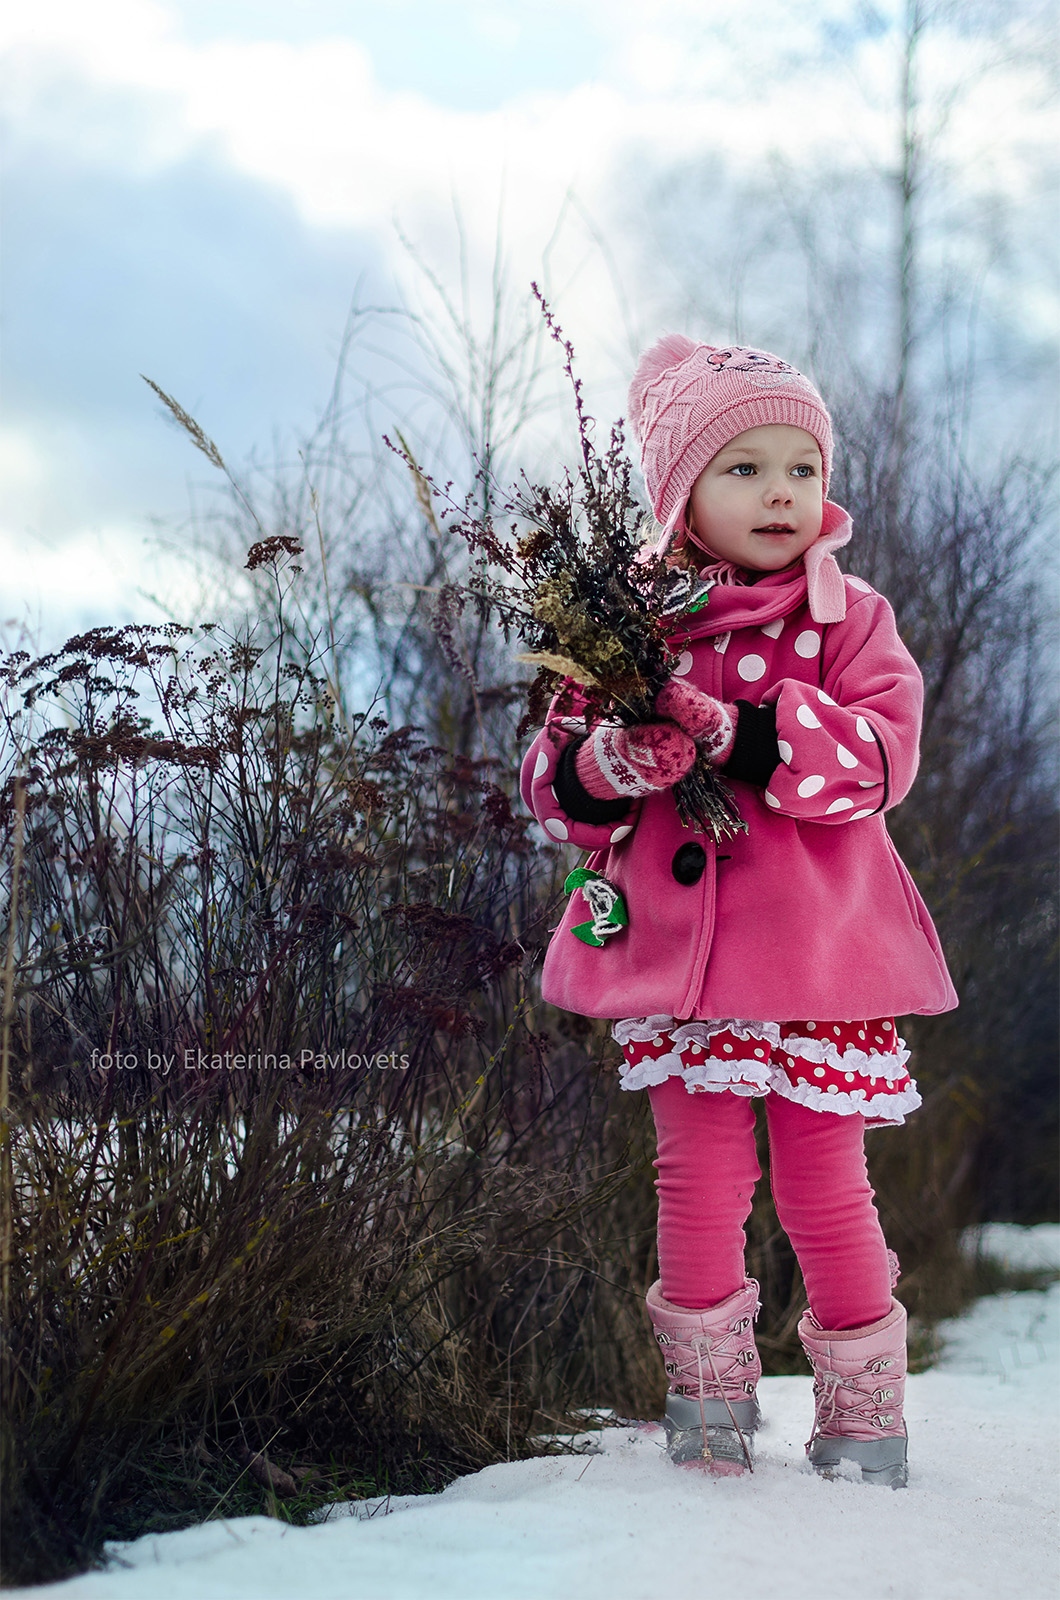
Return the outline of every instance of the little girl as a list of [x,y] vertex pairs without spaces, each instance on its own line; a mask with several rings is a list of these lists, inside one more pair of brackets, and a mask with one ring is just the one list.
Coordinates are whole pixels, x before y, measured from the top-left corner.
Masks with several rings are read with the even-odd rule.
[[[832,554],[852,537],[848,514],[825,498],[832,456],[832,426],[822,398],[804,375],[767,352],[666,337],[643,356],[630,389],[630,420],[642,449],[643,475],[662,536],[651,552],[697,569],[701,581],[669,640],[678,665],[656,701],[657,721],[629,729],[553,709],[523,763],[523,796],[547,833],[593,853],[587,865],[622,894],[629,921],[598,915],[578,887],[546,953],[541,992],[551,1004],[613,1022],[625,1090],[647,1089],[657,1129],[659,1277],[646,1302],[670,1380],[665,1422],[672,1461],[706,1460],[717,1473],[751,1467],[761,1366],[753,1338],[759,1285],[744,1275],[745,1227],[757,1178],[753,1097],[765,1098],[775,1208],[800,1262],[809,1303],[798,1332],[814,1372],[815,1420],[807,1455],[815,1469],[831,1476],[843,1459],[860,1465],[863,1479],[896,1487],[906,1484],[905,1310],[892,1296],[898,1262],[886,1246],[866,1174],[864,1128],[898,1125],[920,1102],[894,1016],[946,1012],[958,1003],[927,911],[888,837],[882,814],[906,795],[916,773],[923,684],[884,599],[860,578],[843,576]],[[682,826],[671,791],[695,760],[698,746],[729,782],[748,831],[721,845]]]

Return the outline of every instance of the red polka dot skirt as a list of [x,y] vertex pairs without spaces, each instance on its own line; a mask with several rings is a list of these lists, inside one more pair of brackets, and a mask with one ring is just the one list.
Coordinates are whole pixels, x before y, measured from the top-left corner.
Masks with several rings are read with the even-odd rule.
[[620,1076],[623,1089],[636,1090],[657,1084],[672,1076],[682,1077],[689,1093],[730,1091],[747,1097],[776,1093],[817,1110],[843,1115],[861,1113],[869,1125],[898,1125],[922,1103],[915,1082],[905,1068],[910,1055],[891,1018],[841,1022],[803,1020],[780,1023],[734,1019],[696,1020],[680,1023],[671,1016],[661,1015],[618,1020],[611,1030],[623,1053]]

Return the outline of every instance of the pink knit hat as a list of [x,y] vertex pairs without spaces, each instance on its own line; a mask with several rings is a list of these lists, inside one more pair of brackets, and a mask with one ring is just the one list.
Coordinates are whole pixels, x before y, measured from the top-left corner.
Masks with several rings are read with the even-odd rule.
[[[816,440],[822,455],[824,487],[827,491],[833,447],[831,422],[825,404],[813,384],[798,370],[769,352],[747,347],[717,348],[674,333],[663,337],[641,357],[629,390],[629,420],[642,452],[642,467],[651,505],[664,534],[648,554],[664,554],[681,522],[693,485],[707,464],[731,439],[749,428],[778,422],[803,429]],[[845,588],[831,553],[850,539],[850,522],[837,507],[827,507],[819,540],[806,554],[811,610],[817,621],[841,620],[845,612]],[[840,614],[817,616],[817,609]]]

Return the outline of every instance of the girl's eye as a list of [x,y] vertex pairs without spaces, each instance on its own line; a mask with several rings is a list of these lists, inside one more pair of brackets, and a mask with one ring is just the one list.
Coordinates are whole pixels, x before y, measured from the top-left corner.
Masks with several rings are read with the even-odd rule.
[[754,474],[756,469],[752,463],[741,463],[730,469],[733,474],[743,477],[748,477]]
[[800,477],[806,478],[814,476],[814,469],[811,465],[803,463],[796,466],[793,470],[794,474]]

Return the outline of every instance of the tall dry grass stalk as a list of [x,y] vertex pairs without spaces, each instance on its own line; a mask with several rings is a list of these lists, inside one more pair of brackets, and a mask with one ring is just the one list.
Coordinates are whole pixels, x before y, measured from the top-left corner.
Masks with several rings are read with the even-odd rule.
[[15,953],[19,912],[26,798],[26,784],[19,775],[14,782],[14,819],[12,843],[11,888],[3,977],[2,1022],[0,1029],[0,1302],[5,1327],[9,1318],[13,1214],[10,1112],[10,1078],[11,1032],[16,1000],[15,987]]

